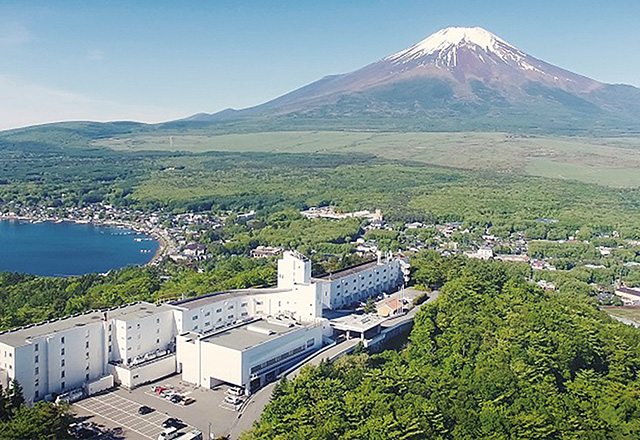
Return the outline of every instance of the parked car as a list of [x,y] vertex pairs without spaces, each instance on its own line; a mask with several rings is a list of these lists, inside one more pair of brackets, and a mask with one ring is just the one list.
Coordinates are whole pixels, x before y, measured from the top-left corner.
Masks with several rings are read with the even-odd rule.
[[243,396],[244,394],[244,389],[239,387],[230,387],[227,391],[228,394],[236,396]]
[[170,402],[174,403],[175,404],[179,403],[183,398],[184,397],[179,394],[174,394],[169,398]]
[[167,418],[162,424],[162,428],[170,428],[172,427],[178,429],[178,430],[183,428],[187,426],[183,421],[177,418]]
[[156,410],[146,405],[142,405],[138,410],[138,413],[141,415],[145,415],[151,413],[155,411]]
[[230,404],[234,405],[238,405],[242,403],[243,401],[240,397],[231,395],[226,395],[224,399],[224,401]]
[[162,432],[158,435],[157,440],[172,440],[176,438],[181,436],[183,433],[179,432],[178,428],[172,427],[168,427],[170,428],[167,428]]
[[186,397],[188,398],[184,398],[181,402],[180,401],[181,405],[186,406],[191,404],[195,402],[196,401],[194,398]]
[[158,386],[153,386],[152,389],[153,392],[157,394],[161,394],[164,391],[168,389],[166,387]]

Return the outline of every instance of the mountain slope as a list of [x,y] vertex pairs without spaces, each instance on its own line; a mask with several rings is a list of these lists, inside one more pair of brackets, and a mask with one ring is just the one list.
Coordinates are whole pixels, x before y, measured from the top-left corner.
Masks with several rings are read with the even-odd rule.
[[330,127],[389,128],[462,130],[475,129],[508,130],[516,129],[571,132],[599,129],[634,133],[640,126],[640,89],[629,86],[608,85],[557,67],[524,53],[500,38],[481,28],[447,28],[406,49],[351,73],[329,76],[264,104],[243,110],[211,115],[200,114],[193,118],[198,121],[259,120],[273,120],[285,125],[313,124]]

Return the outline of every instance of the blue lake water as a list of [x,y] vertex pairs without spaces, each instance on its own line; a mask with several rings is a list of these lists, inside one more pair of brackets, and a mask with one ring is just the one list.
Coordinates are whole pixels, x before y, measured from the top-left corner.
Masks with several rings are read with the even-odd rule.
[[27,273],[45,276],[66,276],[97,272],[105,272],[131,265],[142,265],[148,263],[153,257],[159,246],[157,241],[147,236],[127,229],[66,222],[60,223],[45,222],[41,223],[30,223],[15,221],[0,221],[0,271],[9,271]]

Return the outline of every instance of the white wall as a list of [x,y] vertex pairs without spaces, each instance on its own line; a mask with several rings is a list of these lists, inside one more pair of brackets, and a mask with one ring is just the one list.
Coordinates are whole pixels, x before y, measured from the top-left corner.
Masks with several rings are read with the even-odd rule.
[[240,386],[242,385],[241,352],[236,350],[201,341],[194,335],[180,335],[177,343],[178,363],[182,368],[182,379],[186,382],[209,388],[211,378]]
[[117,349],[112,360],[120,360],[129,365],[137,356],[143,356],[148,353],[158,350],[165,350],[172,343],[176,333],[173,311],[169,310],[157,311],[144,317],[125,317],[114,320],[115,333],[114,335],[117,345]]
[[370,296],[375,296],[399,286],[402,282],[403,276],[399,260],[394,259],[386,263],[383,263],[357,273],[332,280],[316,280],[320,286],[320,294],[323,306],[329,309],[333,309],[345,307],[355,302],[365,301]]
[[311,261],[297,252],[289,251],[285,251],[282,258],[278,260],[278,277],[277,286],[281,289],[291,289],[297,284],[309,284],[311,281]]
[[117,365],[112,366],[112,373],[116,377],[116,381],[122,386],[126,388],[131,389],[141,385],[175,373],[176,371],[176,355],[174,354],[140,366],[132,367],[128,367]]

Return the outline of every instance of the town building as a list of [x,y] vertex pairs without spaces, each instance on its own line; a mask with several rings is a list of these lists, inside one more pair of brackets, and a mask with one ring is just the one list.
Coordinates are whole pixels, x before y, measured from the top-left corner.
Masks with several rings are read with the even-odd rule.
[[625,304],[630,304],[635,305],[640,304],[640,289],[636,289],[625,287],[616,287],[615,294],[620,297]]
[[279,256],[283,253],[284,249],[279,247],[257,246],[255,249],[251,250],[251,257],[255,259],[262,258],[267,258]]

